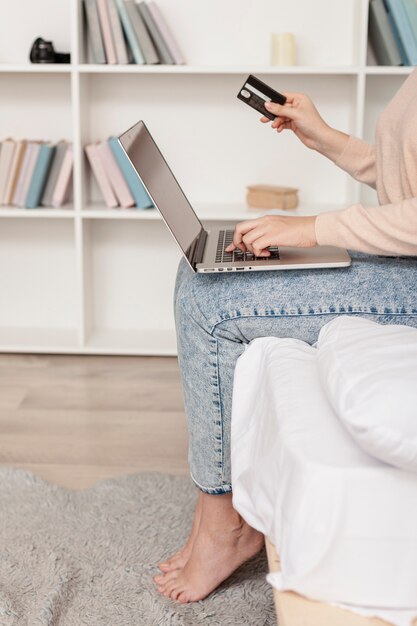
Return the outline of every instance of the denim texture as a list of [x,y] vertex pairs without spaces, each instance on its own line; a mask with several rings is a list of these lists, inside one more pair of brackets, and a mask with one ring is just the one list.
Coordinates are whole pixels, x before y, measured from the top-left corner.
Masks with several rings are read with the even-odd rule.
[[339,315],[360,315],[382,324],[402,324],[417,327],[417,259],[413,257],[382,257],[351,253],[353,263],[349,268],[337,269],[272,271],[225,274],[194,274],[184,259],[180,262],[174,296],[179,359],[189,434],[189,462],[192,479],[202,491],[212,494],[231,492],[230,433],[233,378],[236,361],[250,341],[256,338],[270,336],[295,338],[314,344],[323,325]]

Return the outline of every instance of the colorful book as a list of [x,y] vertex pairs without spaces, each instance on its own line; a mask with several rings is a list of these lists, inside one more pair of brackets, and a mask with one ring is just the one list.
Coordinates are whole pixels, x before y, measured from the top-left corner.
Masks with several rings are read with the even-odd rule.
[[102,35],[108,64],[116,64],[117,62],[116,52],[111,26],[108,4],[108,0],[96,0]]
[[147,64],[158,64],[160,61],[153,43],[139,12],[134,0],[124,0],[124,4],[131,24],[134,30],[136,38]]
[[87,26],[88,37],[90,45],[92,59],[93,63],[100,64],[106,63],[106,60],[102,36],[96,0],[84,0],[84,9]]
[[118,64],[128,64],[129,62],[127,51],[126,43],[124,37],[121,23],[115,0],[108,0],[108,7],[109,15],[115,48],[117,60]]
[[25,140],[16,142],[12,163],[10,169],[7,185],[4,198],[4,203],[7,205],[12,205],[15,191],[26,148],[27,143]]
[[12,200],[12,205],[19,206],[22,200],[23,196],[23,185],[25,180],[32,147],[32,142],[27,142],[26,149],[22,161],[16,184],[15,191]]
[[401,57],[395,41],[383,0],[371,0],[369,8],[369,39],[377,61],[379,65],[398,66],[402,65]]
[[141,1],[137,6],[143,20],[150,34],[159,56],[163,64],[174,64],[174,60],[164,39],[145,1]]
[[31,142],[28,147],[27,152],[29,149],[29,156],[25,173],[25,177],[22,184],[21,196],[17,205],[24,208],[25,205],[28,192],[32,179],[36,163],[39,153],[41,146],[41,142]]
[[172,33],[166,21],[157,4],[152,0],[148,5],[149,10],[162,35],[167,46],[174,60],[175,64],[185,64],[185,60],[177,42]]
[[130,191],[135,201],[137,207],[141,209],[154,207],[152,201],[129,160],[118,141],[116,137],[111,137],[108,141],[114,155],[126,181]]
[[52,198],[52,207],[61,207],[68,199],[70,194],[72,177],[73,159],[73,150],[71,145],[68,145],[57,180]]
[[115,0],[119,14],[122,25],[126,38],[128,42],[130,51],[136,64],[145,64],[145,59],[138,41],[136,37],[135,31],[131,22],[123,0]]
[[26,208],[35,208],[39,206],[50,168],[51,163],[55,150],[55,145],[48,143],[43,143],[40,147],[38,156],[36,162],[26,198],[25,204]]
[[414,39],[414,36],[403,5],[400,0],[385,0],[390,21],[404,65],[417,65],[417,43]]
[[124,178],[108,142],[104,141],[97,145],[97,150],[108,179],[120,206],[126,208],[131,207],[135,205],[135,201]]
[[15,149],[15,142],[11,139],[7,139],[2,142],[1,146],[0,159],[0,204],[7,204],[6,199],[6,191]]
[[95,143],[85,146],[85,151],[93,173],[107,207],[113,208],[118,206],[118,202],[101,159],[98,150],[98,144]]
[[401,0],[410,25],[413,35],[414,40],[417,45],[417,4],[416,0]]
[[41,205],[48,207],[52,206],[52,200],[53,192],[55,188],[57,180],[68,145],[67,141],[60,141],[56,146],[46,183],[41,200]]

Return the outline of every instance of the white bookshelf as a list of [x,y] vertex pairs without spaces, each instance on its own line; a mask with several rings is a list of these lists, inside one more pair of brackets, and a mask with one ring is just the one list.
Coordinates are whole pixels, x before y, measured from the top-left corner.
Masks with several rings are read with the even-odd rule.
[[[82,148],[86,143],[120,133],[140,119],[145,120],[197,212],[209,228],[213,221],[233,222],[263,214],[245,209],[245,185],[261,182],[296,186],[300,191],[299,214],[311,214],[344,207],[358,201],[370,204],[377,202],[373,192],[360,187],[320,156],[307,150],[289,132],[278,135],[259,123],[255,113],[235,99],[237,92],[247,74],[256,74],[279,90],[300,91],[310,94],[324,118],[333,126],[371,141],[377,116],[411,69],[377,67],[367,44],[367,0],[297,0],[291,3],[281,0],[158,0],[189,62],[184,66],[103,66],[88,64],[83,30],[81,0],[25,0],[12,4],[0,0],[0,7],[8,22],[0,40],[0,138],[70,139],[74,145],[73,204],[62,209],[27,210],[0,206],[0,351],[102,354],[176,354],[172,302],[173,286],[180,255],[157,211],[106,209],[87,167]],[[299,65],[292,67],[270,66],[270,33],[294,31],[297,41]],[[27,62],[30,45],[38,35],[53,41],[57,51],[72,51],[71,65],[32,65]]]

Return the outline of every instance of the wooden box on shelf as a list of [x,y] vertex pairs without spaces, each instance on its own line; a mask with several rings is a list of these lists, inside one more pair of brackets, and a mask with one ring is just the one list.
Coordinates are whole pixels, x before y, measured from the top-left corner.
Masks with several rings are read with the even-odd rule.
[[247,187],[247,193],[246,198],[248,207],[259,209],[259,208],[289,210],[296,208],[298,204],[298,192],[297,188],[270,185],[264,184],[259,184],[257,185],[252,185]]

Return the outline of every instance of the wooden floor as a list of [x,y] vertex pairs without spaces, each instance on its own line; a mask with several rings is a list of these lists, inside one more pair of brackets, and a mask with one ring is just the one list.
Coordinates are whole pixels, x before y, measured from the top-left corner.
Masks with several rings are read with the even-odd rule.
[[58,356],[40,355],[4,355],[0,356],[0,463],[30,470],[48,480],[74,489],[85,488],[106,477],[138,471],[159,471],[177,473],[187,473],[187,438],[178,366],[176,358],[146,357]]

